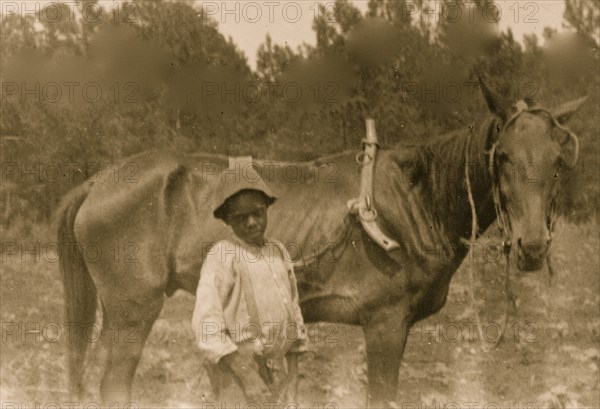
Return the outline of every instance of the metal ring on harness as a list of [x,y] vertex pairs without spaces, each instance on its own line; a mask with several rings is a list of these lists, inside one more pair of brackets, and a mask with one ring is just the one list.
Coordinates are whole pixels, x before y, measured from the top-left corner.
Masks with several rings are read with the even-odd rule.
[[370,209],[366,208],[368,209],[361,209],[359,212],[360,218],[366,222],[369,222],[374,221],[377,217],[377,213],[376,209],[372,208]]
[[368,154],[363,151],[360,151],[356,156],[356,161],[359,165],[363,165],[364,166],[368,164],[372,161],[373,158]]

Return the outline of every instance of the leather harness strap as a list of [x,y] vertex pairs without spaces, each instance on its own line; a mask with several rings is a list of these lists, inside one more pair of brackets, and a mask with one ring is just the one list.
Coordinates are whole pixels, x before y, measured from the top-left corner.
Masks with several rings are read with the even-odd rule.
[[376,222],[378,214],[373,204],[373,180],[376,155],[379,148],[373,119],[369,118],[366,121],[366,138],[362,141],[363,149],[357,156],[357,162],[362,165],[359,197],[348,202],[348,206],[351,213],[358,215],[361,224],[369,236],[382,248],[388,252],[398,249],[400,247],[398,243],[383,232]]
[[237,170],[238,166],[242,167],[247,166],[252,166],[253,161],[253,157],[251,156],[230,157],[228,159],[229,165],[228,169],[231,170]]

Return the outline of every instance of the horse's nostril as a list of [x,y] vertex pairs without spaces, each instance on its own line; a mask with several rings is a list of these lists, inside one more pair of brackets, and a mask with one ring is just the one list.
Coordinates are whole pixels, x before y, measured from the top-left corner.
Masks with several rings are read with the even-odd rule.
[[522,243],[519,239],[519,245],[524,254],[529,257],[536,258],[543,256],[546,250],[546,244],[542,241],[534,241]]

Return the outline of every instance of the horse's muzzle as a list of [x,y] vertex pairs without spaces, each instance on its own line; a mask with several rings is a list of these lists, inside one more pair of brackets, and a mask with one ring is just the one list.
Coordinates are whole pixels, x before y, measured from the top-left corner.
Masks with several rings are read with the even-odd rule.
[[520,238],[517,242],[517,267],[522,271],[527,272],[540,270],[543,266],[544,261],[548,250],[548,242],[543,240],[539,240],[523,242]]

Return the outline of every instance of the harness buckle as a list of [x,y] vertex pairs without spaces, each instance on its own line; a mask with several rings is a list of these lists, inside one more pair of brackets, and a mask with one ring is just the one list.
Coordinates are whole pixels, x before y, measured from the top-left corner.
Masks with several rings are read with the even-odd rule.
[[512,246],[512,245],[511,241],[507,239],[508,240],[502,240],[502,245],[504,254],[507,255],[510,253]]

